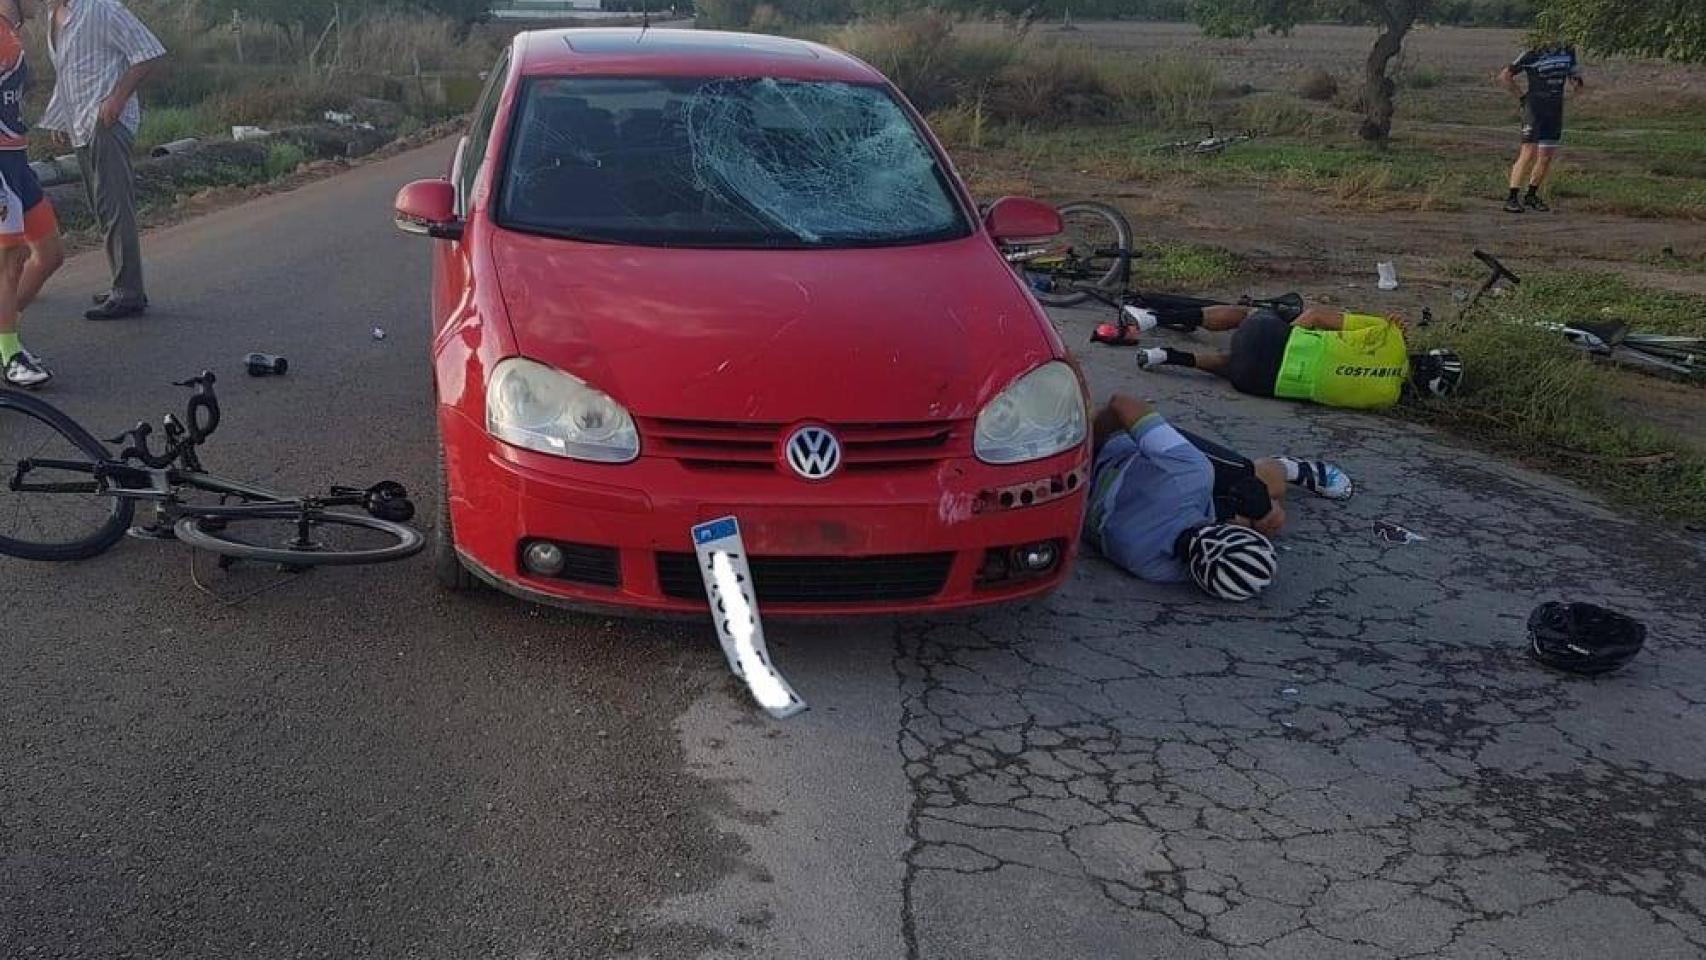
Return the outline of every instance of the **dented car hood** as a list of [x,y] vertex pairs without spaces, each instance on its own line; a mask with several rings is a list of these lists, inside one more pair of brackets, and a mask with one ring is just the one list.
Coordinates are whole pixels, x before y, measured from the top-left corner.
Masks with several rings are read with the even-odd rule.
[[585,243],[493,230],[491,251],[509,320],[520,354],[581,377],[642,417],[790,422],[807,418],[841,422],[906,421],[969,418],[1016,378],[1065,352],[1051,325],[986,238],[979,236],[919,246],[834,250],[751,250],[677,249]]

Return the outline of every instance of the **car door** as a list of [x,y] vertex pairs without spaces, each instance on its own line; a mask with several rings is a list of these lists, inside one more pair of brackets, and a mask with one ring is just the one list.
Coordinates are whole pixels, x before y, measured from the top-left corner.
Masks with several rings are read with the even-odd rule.
[[[472,209],[473,192],[488,153],[493,131],[503,102],[511,54],[506,50],[489,73],[487,83],[476,105],[468,132],[458,144],[451,170],[451,180],[456,189],[456,215],[465,221]],[[445,327],[464,300],[471,275],[468,244],[465,239],[435,243],[432,303],[435,333],[442,335]]]

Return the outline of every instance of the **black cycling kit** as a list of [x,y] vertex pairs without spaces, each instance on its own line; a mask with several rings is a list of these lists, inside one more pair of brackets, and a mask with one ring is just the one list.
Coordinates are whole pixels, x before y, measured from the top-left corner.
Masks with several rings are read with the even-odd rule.
[[1522,100],[1524,108],[1523,142],[1549,146],[1557,146],[1562,139],[1565,92],[1570,81],[1580,77],[1579,59],[1573,46],[1527,50],[1510,65],[1511,73],[1525,75],[1529,90]]

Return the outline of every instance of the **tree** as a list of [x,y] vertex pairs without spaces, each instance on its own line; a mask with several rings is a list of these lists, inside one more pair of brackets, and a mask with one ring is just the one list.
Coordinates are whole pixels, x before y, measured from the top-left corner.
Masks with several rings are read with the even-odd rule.
[[1541,5],[1537,26],[1543,34],[1573,42],[1588,50],[1602,54],[1655,57],[1687,62],[1706,62],[1706,5],[1697,0],[1546,0]]
[[[1392,62],[1401,51],[1404,39],[1417,22],[1428,13],[1433,0],[1198,0],[1193,10],[1195,18],[1211,36],[1252,36],[1257,29],[1265,28],[1272,32],[1287,32],[1311,16],[1350,17],[1372,22],[1381,30],[1364,64],[1361,99],[1364,116],[1358,134],[1366,141],[1384,143],[1390,136],[1396,86],[1388,71]],[[1699,0],[1676,0],[1685,3]]]

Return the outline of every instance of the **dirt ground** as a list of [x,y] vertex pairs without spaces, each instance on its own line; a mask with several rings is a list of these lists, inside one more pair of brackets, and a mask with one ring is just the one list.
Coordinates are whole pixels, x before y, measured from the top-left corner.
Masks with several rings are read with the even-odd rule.
[[[1377,35],[1373,28],[1326,25],[1302,26],[1287,37],[1262,34],[1251,40],[1205,38],[1195,25],[1181,23],[1080,21],[1070,33],[1055,23],[1036,27],[1036,31],[1148,57],[1182,54],[1211,61],[1231,83],[1247,83],[1258,89],[1287,89],[1294,73],[1309,66],[1346,76],[1359,67]],[[1487,81],[1523,49],[1523,31],[1517,30],[1420,26],[1407,39],[1402,67],[1425,65],[1450,77]],[[1706,93],[1706,69],[1641,61],[1588,61],[1589,77],[1611,87],[1653,87]],[[972,30],[997,31],[997,25],[979,25]]]
[[[1298,291],[1313,300],[1372,310],[1448,315],[1477,283],[1466,275],[1481,268],[1471,257],[1476,248],[1494,252],[1515,269],[1613,271],[1643,285],[1706,296],[1706,270],[1666,266],[1660,252],[1673,251],[1686,261],[1706,260],[1706,222],[1571,212],[1563,202],[1553,214],[1514,217],[1501,211],[1498,198],[1440,210],[1379,210],[1318,192],[1277,187],[1112,181],[1088,171],[1052,172],[1042,182],[1030,171],[1005,171],[982,155],[971,162],[972,179],[998,188],[1005,173],[1056,201],[1087,197],[1113,202],[1128,213],[1141,240],[1173,239],[1221,247],[1235,254],[1248,269],[1238,288],[1202,292],[1213,295]],[[1420,28],[1408,40],[1399,70],[1431,73],[1427,89],[1401,89],[1395,140],[1427,143],[1476,170],[1490,169],[1501,178],[1515,154],[1515,113],[1491,77],[1522,49],[1522,33],[1514,30]],[[1055,24],[1035,28],[1040,35],[1129,52],[1135,59],[1180,55],[1212,61],[1226,85],[1256,91],[1292,91],[1301,70],[1319,67],[1350,83],[1376,35],[1371,28],[1308,25],[1289,36],[1259,36],[1252,40],[1214,40],[1185,23],[1079,23],[1068,33]],[[1706,69],[1647,62],[1590,60],[1584,65],[1598,109],[1634,98],[1706,96]],[[1706,391],[1632,376],[1618,390],[1626,410],[1706,450]],[[1376,289],[1376,263],[1395,262],[1402,286],[1391,293]],[[1566,137],[1565,162],[1592,167],[1594,150],[1571,152]],[[994,25],[971,25],[971,34],[999,31]]]

